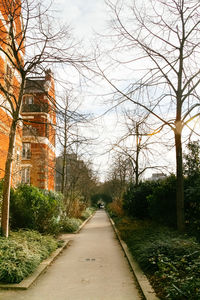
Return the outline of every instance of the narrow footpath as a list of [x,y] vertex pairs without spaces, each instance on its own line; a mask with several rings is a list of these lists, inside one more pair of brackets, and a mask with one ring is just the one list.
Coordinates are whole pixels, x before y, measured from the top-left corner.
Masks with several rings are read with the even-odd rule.
[[134,277],[130,269],[127,261],[113,230],[106,213],[103,211],[97,211],[93,218],[88,222],[79,234],[73,235],[63,235],[65,239],[72,239],[71,246],[65,249],[62,253],[47,270],[46,273],[42,274],[37,280],[29,289],[24,291],[0,290],[0,300],[137,300],[141,298],[136,285]]

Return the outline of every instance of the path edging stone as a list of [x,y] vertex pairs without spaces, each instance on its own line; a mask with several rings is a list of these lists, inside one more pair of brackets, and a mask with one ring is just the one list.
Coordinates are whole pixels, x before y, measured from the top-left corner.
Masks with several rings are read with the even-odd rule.
[[[35,271],[19,283],[11,284],[7,283],[0,283],[0,289],[6,289],[23,290],[27,290],[35,281],[46,269],[57,257],[63,250],[67,247],[71,240],[69,239],[63,243],[62,247],[59,248],[54,251],[46,260],[42,261]],[[80,232],[81,230],[86,224],[94,215],[96,211],[94,213],[81,224],[78,230],[73,233],[76,234]]]
[[108,216],[113,227],[117,237],[125,254],[131,268],[139,285],[144,297],[145,297],[146,300],[158,300],[160,299],[156,296],[155,292],[146,276],[141,269],[139,265],[134,259],[128,248],[127,244],[121,239],[119,232],[116,227],[114,222],[110,216],[108,214]]
[[86,224],[86,223],[90,221],[90,220],[94,215],[96,212],[96,211],[90,215],[80,226],[76,231],[71,234],[75,234],[79,233]]

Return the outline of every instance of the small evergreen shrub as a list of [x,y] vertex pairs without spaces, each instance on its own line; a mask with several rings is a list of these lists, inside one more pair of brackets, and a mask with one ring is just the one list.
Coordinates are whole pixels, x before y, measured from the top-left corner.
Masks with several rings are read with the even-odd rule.
[[158,181],[156,186],[152,189],[152,193],[147,197],[150,217],[155,221],[169,226],[175,226],[176,224],[176,176],[172,175],[163,180]]
[[188,143],[187,148],[187,152],[184,156],[184,173],[186,176],[184,182],[185,205],[185,211],[186,227],[189,233],[197,237],[200,242],[200,217],[199,219],[200,213],[200,145],[199,141],[193,141]]
[[65,217],[61,222],[61,225],[62,231],[68,233],[77,231],[82,223],[82,221],[80,219],[72,218]]
[[189,177],[186,181],[185,179],[185,211],[186,227],[189,233],[197,237],[198,241],[200,241],[200,190],[200,179],[199,177],[192,183]]
[[86,211],[85,209],[81,214],[81,219],[86,220],[87,219],[93,214],[94,210],[93,208],[88,207],[87,209],[86,207]]
[[135,184],[130,184],[126,192],[124,193],[123,198],[123,205],[124,209],[129,216],[135,217],[141,219],[150,217],[149,216],[149,210],[147,197],[152,194],[153,190],[158,184],[158,182],[154,181],[145,181],[147,182],[142,182],[137,186],[133,185]]
[[21,231],[17,232],[14,232],[10,234],[9,238],[0,237],[0,282],[9,283],[18,283],[34,271],[41,261],[47,258],[58,246],[58,244],[56,240],[49,236],[43,236],[37,232],[33,231]]
[[58,233],[59,229],[59,220],[62,210],[62,195],[39,189],[33,186],[24,185],[20,185],[13,194],[11,194],[10,210],[11,220],[11,227],[15,229],[18,228],[26,228],[34,230],[37,230],[42,233]]
[[118,221],[117,226],[120,232],[121,237],[124,239],[133,255],[140,265],[143,270],[150,280],[160,299],[182,300],[185,299],[200,299],[200,274],[199,270],[200,266],[200,245],[193,239],[185,235],[182,235],[173,230],[147,222],[125,219]]

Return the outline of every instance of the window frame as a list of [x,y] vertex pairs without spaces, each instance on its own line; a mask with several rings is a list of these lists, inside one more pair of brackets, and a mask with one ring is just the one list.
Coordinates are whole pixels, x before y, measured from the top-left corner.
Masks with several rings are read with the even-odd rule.
[[31,159],[31,143],[27,142],[23,142],[22,145],[22,159],[27,159],[25,160],[30,159]]
[[22,167],[21,172],[21,183],[24,184],[30,184],[30,167]]
[[[34,104],[34,99],[33,95],[29,94],[28,94],[24,96],[23,99],[23,104],[27,105],[31,105]],[[31,98],[31,102],[30,100]]]

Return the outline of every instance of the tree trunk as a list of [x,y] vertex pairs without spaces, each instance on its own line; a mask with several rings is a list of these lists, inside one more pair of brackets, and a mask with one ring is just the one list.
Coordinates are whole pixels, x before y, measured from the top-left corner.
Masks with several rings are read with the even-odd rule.
[[8,237],[9,233],[9,220],[10,198],[11,179],[12,171],[12,167],[13,155],[15,147],[16,133],[19,117],[21,109],[23,96],[25,81],[25,75],[23,74],[20,88],[19,92],[18,101],[15,112],[13,114],[12,124],[11,124],[9,136],[9,144],[8,151],[5,168],[5,173],[3,185],[3,200],[2,207],[1,222],[1,226],[2,236]]
[[139,156],[140,148],[139,133],[139,124],[136,124],[136,152],[135,167],[135,182],[136,188],[139,184]]
[[62,180],[61,187],[61,191],[63,195],[65,194],[66,184],[66,147],[64,147],[63,158],[62,174]]
[[181,134],[178,130],[178,132],[175,132],[175,136],[176,156],[176,170],[177,184],[176,197],[177,217],[177,229],[180,231],[184,231],[185,227],[184,205],[184,189],[183,174],[182,155],[182,149]]
[[9,233],[9,216],[10,198],[10,194],[11,178],[12,166],[13,156],[15,145],[16,134],[17,122],[16,120],[13,120],[12,123],[9,136],[9,146],[6,163],[5,169],[5,173],[3,187],[3,201],[2,206],[1,225],[2,235],[6,237],[8,237]]
[[67,152],[67,117],[66,119],[67,115],[67,106],[65,107],[64,124],[64,144],[63,155],[63,159],[62,176],[62,180],[61,191],[63,195],[66,193],[66,188],[67,172],[67,156],[66,158]]

